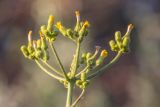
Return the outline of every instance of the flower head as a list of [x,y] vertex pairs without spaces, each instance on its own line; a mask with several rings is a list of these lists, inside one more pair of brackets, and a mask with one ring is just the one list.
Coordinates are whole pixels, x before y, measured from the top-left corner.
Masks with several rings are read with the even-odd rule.
[[104,59],[106,56],[107,58],[108,54],[107,50],[102,50],[101,55]]

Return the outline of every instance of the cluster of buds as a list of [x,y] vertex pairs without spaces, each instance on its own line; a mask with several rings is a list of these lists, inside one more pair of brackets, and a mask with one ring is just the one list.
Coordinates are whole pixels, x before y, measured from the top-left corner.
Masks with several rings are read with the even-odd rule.
[[121,32],[119,31],[115,32],[115,42],[114,40],[110,40],[109,44],[112,51],[119,52],[117,51],[122,51],[123,53],[131,51],[130,50],[129,46],[130,44],[130,34],[133,28],[133,26],[131,23],[128,27],[126,34],[122,37],[121,36]]
[[100,50],[100,46],[96,46],[96,49],[94,54],[89,53],[91,52],[85,53],[82,54],[80,64],[86,64],[87,67],[88,65],[88,71],[89,71],[98,66],[102,63],[103,63],[103,61],[108,55],[108,54],[107,50],[103,49],[105,50],[102,50],[100,55],[97,59],[97,56]]
[[54,22],[54,18],[51,14],[49,17],[48,23],[47,27],[46,25],[41,26],[41,31],[46,38],[46,40],[51,42],[55,41],[56,37],[58,34],[58,30],[54,28],[53,27]]
[[75,12],[77,20],[76,25],[74,29],[67,28],[62,25],[61,22],[57,22],[55,26],[56,26],[56,27],[65,37],[69,38],[75,42],[77,42],[77,41],[81,42],[86,35],[87,37],[88,31],[87,27],[89,27],[89,22],[88,21],[82,22],[80,20],[80,15],[79,11],[77,11]]
[[89,85],[89,80],[87,80],[87,74],[88,73],[84,72],[80,74],[82,75],[81,76],[80,79],[76,80],[76,84],[79,88],[84,89]]
[[29,31],[28,36],[28,46],[24,45],[21,46],[21,50],[24,56],[29,59],[38,59],[40,58],[44,60],[45,61],[47,61],[49,58],[49,54],[47,48],[48,48],[47,45],[46,41],[41,32],[40,33],[40,37],[41,39],[36,40],[32,40],[32,31]]

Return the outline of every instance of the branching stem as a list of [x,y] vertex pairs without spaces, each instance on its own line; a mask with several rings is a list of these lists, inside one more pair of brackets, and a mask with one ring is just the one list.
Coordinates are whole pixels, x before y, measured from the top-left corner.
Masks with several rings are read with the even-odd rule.
[[86,79],[91,79],[95,77],[96,77],[104,72],[104,70],[108,69],[109,68],[115,63],[116,63],[122,54],[122,51],[119,51],[115,57],[106,65],[94,73],[87,77],[89,78]]
[[36,63],[42,70],[43,71],[50,76],[58,80],[60,80],[64,81],[65,79],[60,77],[53,74],[43,67],[39,61],[37,60],[35,60]]
[[59,65],[67,81],[68,79],[67,73],[66,73],[64,68],[60,60],[55,48],[53,44],[52,43],[51,41],[50,44],[52,51],[54,54]]

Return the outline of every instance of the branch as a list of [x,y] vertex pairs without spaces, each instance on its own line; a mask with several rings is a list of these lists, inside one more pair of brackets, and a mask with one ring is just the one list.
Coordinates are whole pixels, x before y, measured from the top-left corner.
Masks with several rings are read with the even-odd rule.
[[62,76],[64,75],[61,73],[53,67],[48,63],[45,61],[41,60],[43,63],[53,71],[58,74]]
[[83,96],[85,92],[84,88],[81,93],[74,103],[73,103],[71,107],[75,107],[78,102],[80,101]]
[[52,51],[54,54],[59,65],[66,79],[68,80],[68,78],[67,73],[66,73],[64,68],[60,60],[55,48],[51,42],[50,43],[50,44]]
[[89,75],[87,79],[91,79],[105,72],[104,71],[104,70],[109,68],[115,63],[116,63],[122,54],[122,52],[120,50],[115,57],[106,65],[100,69],[96,72],[90,75]]
[[42,70],[43,71],[50,76],[58,80],[60,80],[64,81],[65,79],[55,75],[50,72],[42,66],[38,60],[35,60],[36,63]]

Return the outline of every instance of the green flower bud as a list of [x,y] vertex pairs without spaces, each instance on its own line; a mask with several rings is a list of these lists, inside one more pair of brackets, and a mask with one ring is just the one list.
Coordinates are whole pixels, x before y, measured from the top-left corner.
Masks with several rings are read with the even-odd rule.
[[84,73],[81,73],[81,79],[82,81],[86,81],[86,77],[87,79],[86,75],[87,77],[86,72],[82,72]]
[[24,56],[27,57],[28,57],[29,53],[26,46],[24,45],[22,45],[21,48],[21,50]]
[[41,58],[42,56],[42,51],[38,49],[35,51],[35,57],[37,58]]
[[122,38],[121,37],[121,32],[120,31],[116,31],[115,34],[115,40],[119,42],[121,42]]
[[35,59],[35,52],[34,52],[30,54],[29,53],[28,59],[32,59],[31,60]]
[[41,49],[41,40],[39,40],[41,39],[37,40],[36,44],[37,42],[37,49]]
[[122,51],[125,52],[129,52],[130,50],[129,46],[130,42],[130,37],[126,36],[125,38],[124,36],[123,43],[123,47]]
[[42,34],[45,34],[43,35],[48,36],[48,32],[46,26],[44,24],[42,27],[41,25],[41,30]]
[[104,57],[100,56],[96,61],[96,66],[100,65],[103,61],[104,59]]
[[73,37],[73,31],[71,29],[67,29],[67,36],[71,38]]
[[89,84],[90,83],[86,81],[85,82],[84,81],[82,85],[83,87],[81,88],[85,89]]
[[86,59],[89,59],[91,57],[91,53],[88,52],[86,55]]
[[112,51],[114,51],[115,45],[116,44],[114,40],[110,40],[109,43],[109,45]]
[[126,38],[125,36],[122,43],[124,47],[127,47],[129,45],[130,41],[130,37],[126,36]]
[[82,85],[83,82],[81,80],[77,80],[76,83],[77,87],[78,86]]
[[34,52],[34,48],[32,46],[28,46],[27,48],[29,53],[30,53],[30,54]]
[[43,60],[45,61],[49,60],[49,52],[47,51],[43,51]]
[[46,50],[48,47],[46,41],[44,37],[41,37],[41,49],[42,49]]

